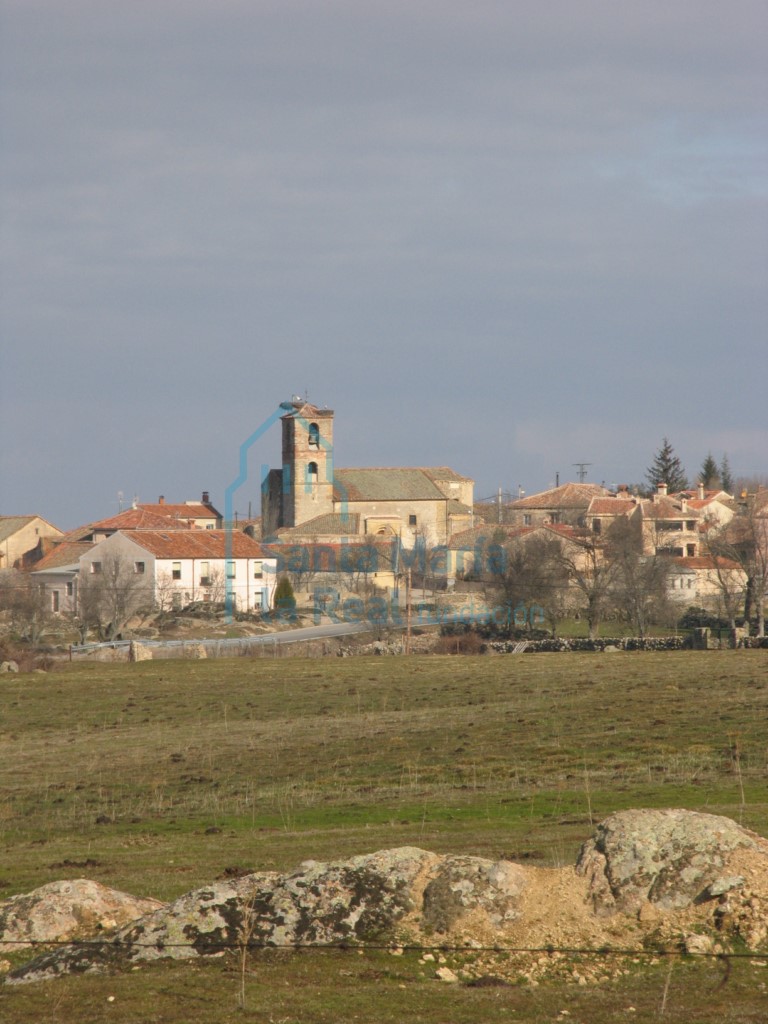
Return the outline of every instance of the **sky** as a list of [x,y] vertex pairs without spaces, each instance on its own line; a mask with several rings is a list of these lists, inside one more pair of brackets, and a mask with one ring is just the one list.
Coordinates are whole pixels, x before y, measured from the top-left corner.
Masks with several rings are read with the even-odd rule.
[[[218,507],[238,474],[240,445],[292,394],[334,410],[337,466],[447,465],[475,479],[479,499],[503,490],[531,493],[577,477],[584,462],[587,481],[609,485],[640,482],[666,436],[693,480],[709,451],[738,475],[768,472],[768,247],[766,122],[768,7],[763,0],[578,0],[386,0],[0,0],[0,514],[39,514],[64,530],[113,514],[132,501],[184,501],[208,490]],[[233,508],[257,514],[262,467],[281,462],[278,425],[252,445]]]

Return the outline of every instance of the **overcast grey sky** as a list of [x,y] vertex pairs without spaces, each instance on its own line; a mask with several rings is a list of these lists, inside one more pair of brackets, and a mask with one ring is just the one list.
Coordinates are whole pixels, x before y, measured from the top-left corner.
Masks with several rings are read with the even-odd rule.
[[[448,465],[477,479],[476,495],[522,486],[528,493],[576,476],[573,462],[591,462],[587,479],[610,484],[640,480],[666,434],[693,477],[707,453],[728,454],[735,473],[768,471],[766,2],[759,0],[551,0],[151,0],[0,0],[2,248],[0,514],[38,512],[64,529],[117,512],[119,498],[184,500],[207,488],[222,508],[224,490],[237,474],[238,445],[292,392],[336,410],[336,465]],[[280,464],[277,427],[257,445],[235,507],[257,506],[261,463]]]

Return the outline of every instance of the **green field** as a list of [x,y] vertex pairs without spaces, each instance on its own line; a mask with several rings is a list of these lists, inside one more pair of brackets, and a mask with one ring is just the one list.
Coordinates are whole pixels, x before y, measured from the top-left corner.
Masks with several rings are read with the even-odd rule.
[[[334,859],[404,845],[555,865],[571,863],[593,824],[615,810],[631,807],[681,807],[725,815],[768,835],[768,651],[668,652],[664,653],[552,654],[488,657],[248,659],[72,666],[44,675],[7,676],[0,688],[0,894],[3,898],[60,878],[87,877],[129,892],[168,900],[234,868],[286,871],[305,859]],[[726,982],[721,963],[633,964],[610,986],[470,987],[436,983],[413,954],[306,952],[255,954],[249,963],[246,1008],[237,1009],[238,970],[234,960],[154,967],[117,977],[76,977],[22,989],[0,989],[0,1021],[132,1021],[428,1022],[656,1020],[663,1001],[667,1020],[754,1022],[766,1020],[768,968],[733,960]]]

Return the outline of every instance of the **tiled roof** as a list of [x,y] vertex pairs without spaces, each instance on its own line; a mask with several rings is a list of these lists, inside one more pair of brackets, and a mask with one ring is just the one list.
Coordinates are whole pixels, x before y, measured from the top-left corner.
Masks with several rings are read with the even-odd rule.
[[472,507],[466,505],[455,499],[448,499],[446,508],[449,515],[471,515],[473,511]]
[[[227,557],[228,532],[223,530],[165,530],[163,531],[126,531],[123,535],[158,558],[172,559],[199,558],[214,558],[219,559]],[[238,531],[232,531],[229,535],[231,542],[229,549],[232,558],[261,558],[269,556],[258,542]]]
[[347,501],[382,501],[435,500],[445,501],[446,497],[432,481],[423,468],[363,468],[339,469],[334,472],[334,499],[340,502]]
[[606,516],[628,515],[637,508],[637,502],[632,499],[617,497],[594,497],[590,503],[587,510],[587,515]]
[[217,512],[212,508],[201,503],[187,503],[171,504],[163,502],[152,504],[142,503],[137,505],[138,509],[165,517],[167,519],[176,519],[189,520],[203,518],[213,520],[220,518]]
[[40,516],[34,515],[0,516],[0,541],[4,540],[11,537],[25,526],[34,521],[38,520],[55,530],[57,529]]
[[681,568],[685,568],[693,570],[713,570],[717,568],[728,570],[741,570],[742,568],[737,561],[722,557],[704,556],[678,556],[670,559],[670,561]]
[[473,482],[471,478],[459,474],[449,467],[442,466],[440,467],[417,467],[432,480],[463,482]]
[[663,497],[657,497],[653,499],[644,499],[639,502],[644,518],[660,520],[677,520],[681,519],[696,520],[700,518],[700,513],[689,505],[684,511],[679,501]]
[[290,538],[292,536],[315,535],[353,535],[358,534],[360,517],[359,513],[326,513],[313,518],[291,528],[280,529],[278,532],[280,537]]
[[[146,506],[136,506],[125,510],[114,516],[92,523],[91,527],[92,531],[155,529],[168,529],[171,524],[174,528],[187,529],[193,528],[189,521],[190,515],[184,520],[178,520],[172,515],[157,514]],[[185,507],[187,506],[172,506],[174,508]],[[168,506],[158,506],[163,508]]]
[[602,485],[582,483],[567,483],[558,487],[514,501],[508,507],[513,510],[578,508],[585,509],[594,497],[609,496],[609,491]]
[[80,557],[95,546],[92,542],[73,542],[63,541],[55,546],[50,552],[36,563],[33,572],[57,569],[76,564]]

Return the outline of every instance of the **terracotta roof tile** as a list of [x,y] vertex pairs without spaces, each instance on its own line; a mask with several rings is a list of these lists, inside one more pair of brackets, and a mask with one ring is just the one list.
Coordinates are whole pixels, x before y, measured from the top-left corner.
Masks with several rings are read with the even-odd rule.
[[610,495],[608,489],[600,485],[584,483],[567,483],[557,487],[514,501],[508,507],[515,510],[542,509],[586,508],[593,498]]
[[[123,535],[158,558],[173,559],[198,558],[210,558],[219,559],[227,557],[228,531],[220,530],[169,530],[160,531],[124,531]],[[269,557],[262,545],[239,531],[230,531],[231,544],[229,548],[232,558],[258,558]]]

